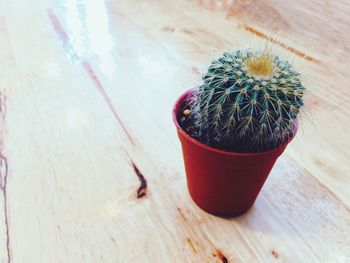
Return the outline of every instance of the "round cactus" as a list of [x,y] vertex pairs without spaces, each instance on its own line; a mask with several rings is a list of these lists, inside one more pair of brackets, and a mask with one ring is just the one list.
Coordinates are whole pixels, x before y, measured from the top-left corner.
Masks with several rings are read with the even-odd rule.
[[253,51],[248,50],[237,50],[231,53],[226,52],[219,59],[213,60],[207,72],[203,77],[203,83],[193,94],[191,98],[190,113],[188,120],[196,129],[190,135],[204,143],[217,148],[234,151],[247,152],[260,151],[275,147],[287,140],[293,133],[296,127],[296,118],[303,103],[302,97],[305,89],[301,82],[299,73],[293,69],[290,63],[279,58],[266,51]]

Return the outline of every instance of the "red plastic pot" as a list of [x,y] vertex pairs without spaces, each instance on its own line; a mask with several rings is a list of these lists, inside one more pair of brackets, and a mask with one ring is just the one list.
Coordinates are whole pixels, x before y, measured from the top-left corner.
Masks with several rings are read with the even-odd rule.
[[182,113],[181,110],[190,91],[186,91],[176,102],[173,109],[173,120],[176,126],[178,134],[182,147],[188,187],[191,196],[195,203],[202,209],[208,213],[225,216],[232,216],[242,214],[252,206],[277,159],[283,152],[296,133],[285,143],[274,149],[268,151],[255,153],[240,153],[223,151],[208,146],[199,142],[188,135],[179,125],[178,120]]

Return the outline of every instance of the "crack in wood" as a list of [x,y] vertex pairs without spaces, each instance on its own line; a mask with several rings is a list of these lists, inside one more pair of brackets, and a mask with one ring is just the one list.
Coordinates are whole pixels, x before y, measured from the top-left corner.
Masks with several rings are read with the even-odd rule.
[[97,77],[95,72],[92,67],[90,63],[83,59],[82,64],[82,65],[88,75],[93,82],[95,86],[98,90],[104,99],[107,105],[120,125],[132,145],[136,145],[132,137],[123,121],[115,109],[112,102],[110,98],[99,79]]
[[184,213],[181,208],[177,207],[177,210],[185,222],[187,222],[187,219]]
[[61,24],[53,9],[48,9],[47,14],[50,20],[51,24],[59,38],[62,42],[65,50],[70,55],[72,60],[79,62],[103,98],[105,102],[117,121],[120,125],[132,145],[135,145],[135,142],[123,121],[114,107],[112,102],[101,82],[98,78],[93,68],[89,62],[83,57],[78,54],[75,49],[70,40],[68,35]]
[[5,97],[1,92],[0,95],[0,116],[2,123],[1,122],[0,141],[0,189],[2,193],[3,197],[4,211],[4,219],[5,227],[7,258],[7,262],[10,263],[12,262],[11,252],[10,239],[9,223],[8,206],[7,184],[8,174],[8,163],[7,159],[4,155],[3,151],[4,123],[6,111]]
[[0,154],[0,188],[2,192],[3,196],[4,210],[5,232],[6,236],[6,245],[8,261],[6,262],[11,263],[11,249],[10,244],[9,223],[8,209],[7,192],[7,188],[8,168],[8,164],[7,159],[1,152]]
[[227,258],[222,252],[221,250],[217,249],[215,253],[213,253],[214,258],[215,257],[218,257],[223,263],[227,263],[229,262]]
[[193,252],[197,254],[198,252],[193,243],[191,239],[189,238],[187,238],[187,242],[191,248],[192,248]]
[[292,47],[287,45],[286,44],[267,35],[261,32],[254,28],[247,25],[244,25],[244,29],[249,32],[255,34],[255,35],[267,40],[274,44],[275,44],[291,52],[304,59],[315,63],[319,63],[320,61],[308,55],[307,55],[303,52]]
[[131,163],[135,173],[139,179],[140,183],[140,185],[138,189],[137,190],[137,198],[141,198],[145,196],[146,196],[147,190],[147,181],[144,176],[140,171],[139,169],[133,161],[131,159]]
[[278,258],[279,256],[277,252],[278,251],[272,250],[271,253],[274,258]]

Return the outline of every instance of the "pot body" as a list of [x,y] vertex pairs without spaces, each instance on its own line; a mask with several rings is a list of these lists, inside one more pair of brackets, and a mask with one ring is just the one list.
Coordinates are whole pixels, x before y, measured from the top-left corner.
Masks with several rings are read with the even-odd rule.
[[190,91],[188,91],[179,98],[176,103],[173,110],[173,119],[177,129],[183,152],[188,188],[191,196],[195,203],[202,209],[209,213],[218,215],[227,216],[238,215],[248,210],[253,204],[277,159],[282,153],[290,141],[294,136],[287,142],[272,150],[256,153],[241,153],[229,152],[216,149],[203,144],[192,138],[179,126],[178,119],[181,114],[182,107]]

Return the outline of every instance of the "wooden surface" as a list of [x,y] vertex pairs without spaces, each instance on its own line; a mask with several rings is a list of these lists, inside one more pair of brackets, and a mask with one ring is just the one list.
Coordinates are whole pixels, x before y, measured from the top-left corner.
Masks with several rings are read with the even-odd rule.
[[[257,1],[113,0],[0,0],[0,263],[151,262],[350,262],[350,154],[349,123],[350,5],[347,1],[268,0]],[[272,42],[297,60],[298,69],[303,72],[308,90],[302,128],[283,156],[279,159],[253,208],[243,216],[231,220],[208,215],[195,206],[187,191],[180,146],[171,118],[171,107],[177,97],[198,82],[209,61],[224,49],[243,45],[252,40]]]

